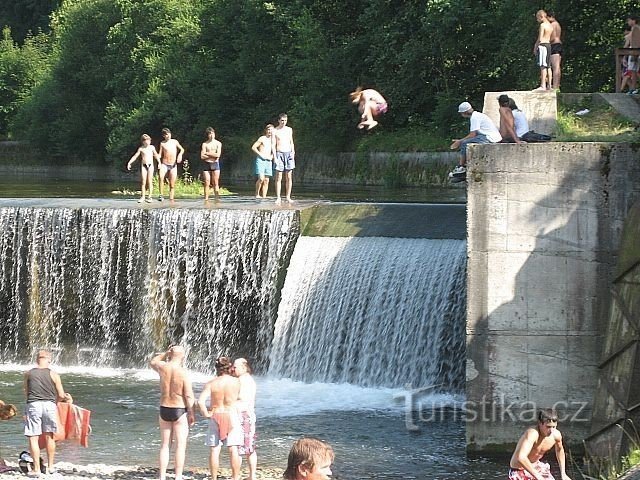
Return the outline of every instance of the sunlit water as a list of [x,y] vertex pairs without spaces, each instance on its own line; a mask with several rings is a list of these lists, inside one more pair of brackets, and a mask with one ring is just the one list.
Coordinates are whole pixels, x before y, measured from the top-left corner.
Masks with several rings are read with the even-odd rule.
[[[426,411],[413,413],[409,418],[419,429],[413,432],[407,429],[404,392],[398,389],[366,388],[343,384],[306,384],[285,379],[258,378],[258,448],[260,465],[267,467],[284,467],[289,448],[293,441],[303,435],[314,435],[329,441],[336,450],[334,477],[346,479],[490,479],[503,477],[503,467],[489,461],[469,461],[465,457],[464,424],[453,409],[437,418],[437,422],[426,421],[428,405],[455,407],[463,399],[448,395],[437,395],[421,398],[419,403]],[[157,375],[151,370],[123,370],[74,367],[57,369],[61,374],[66,389],[73,394],[76,403],[91,410],[93,432],[88,449],[62,443],[59,448],[57,459],[78,464],[102,463],[116,465],[155,465],[159,443],[157,415],[159,397]],[[22,377],[25,366],[0,364],[0,398],[23,407]],[[22,422],[18,418],[0,424],[0,448],[4,457],[14,460],[27,445],[22,433]],[[203,443],[207,421],[199,417],[189,436],[187,468],[207,468],[207,450]],[[192,376],[197,397],[207,377],[195,372]]]

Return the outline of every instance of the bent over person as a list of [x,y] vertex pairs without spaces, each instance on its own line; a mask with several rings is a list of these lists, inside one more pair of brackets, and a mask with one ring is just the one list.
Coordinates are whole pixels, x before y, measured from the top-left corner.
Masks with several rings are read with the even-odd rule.
[[562,435],[557,428],[558,420],[557,413],[552,409],[545,409],[538,412],[538,421],[536,427],[527,428],[520,438],[510,461],[509,480],[554,480],[548,464],[541,461],[544,454],[554,447],[560,471],[562,480],[571,480],[565,472],[565,454],[562,442]]
[[45,349],[37,352],[36,366],[24,374],[24,390],[26,398],[26,405],[24,421],[25,425],[24,434],[28,439],[29,449],[33,462],[33,471],[29,473],[37,476],[41,472],[39,439],[40,435],[45,434],[47,458],[47,473],[53,472],[56,443],[55,445],[54,435],[57,431],[57,401],[71,403],[72,399],[70,394],[64,392],[60,376],[49,368],[52,358],[51,353]]
[[161,438],[161,444],[159,458],[160,480],[165,480],[170,456],[170,449],[172,436],[175,440],[175,480],[181,480],[185,462],[186,447],[189,428],[195,421],[194,403],[195,399],[191,382],[182,364],[185,357],[185,349],[181,346],[172,346],[166,352],[157,354],[150,360],[150,366],[160,374],[160,407],[159,422]]

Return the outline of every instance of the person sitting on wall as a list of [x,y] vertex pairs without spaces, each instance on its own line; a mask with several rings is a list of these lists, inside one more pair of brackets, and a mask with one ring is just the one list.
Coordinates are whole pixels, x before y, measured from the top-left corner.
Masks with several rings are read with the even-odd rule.
[[[502,137],[501,143],[516,143],[518,144],[523,143],[520,138],[516,130],[515,120],[513,111],[510,107],[510,99],[507,94],[503,94],[498,97],[500,124],[499,130]],[[529,130],[527,125],[527,129],[525,132]],[[526,118],[523,119],[526,123]],[[523,113],[522,117],[524,117]]]
[[554,446],[562,480],[572,480],[566,473],[565,455],[561,432],[557,429],[558,417],[555,409],[545,409],[539,411],[537,416],[538,420],[536,427],[528,427],[520,438],[510,461],[510,467],[508,476],[510,480],[555,480],[550,471],[550,465],[541,461],[545,453]]

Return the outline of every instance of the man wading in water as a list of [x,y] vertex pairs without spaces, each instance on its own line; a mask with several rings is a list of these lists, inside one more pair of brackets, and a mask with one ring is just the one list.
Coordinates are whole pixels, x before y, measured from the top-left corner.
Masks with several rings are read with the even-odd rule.
[[185,349],[180,346],[171,346],[167,352],[156,354],[150,361],[150,366],[160,374],[160,410],[159,421],[161,437],[161,443],[159,459],[160,473],[160,480],[165,480],[170,456],[171,438],[175,437],[175,480],[181,480],[185,461],[186,444],[190,426],[195,422],[194,403],[195,397],[192,389],[192,385],[182,364],[185,356]]

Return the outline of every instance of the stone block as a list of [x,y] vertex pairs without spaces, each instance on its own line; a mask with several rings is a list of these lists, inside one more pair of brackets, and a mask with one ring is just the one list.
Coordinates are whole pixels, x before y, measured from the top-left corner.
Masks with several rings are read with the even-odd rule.
[[550,135],[554,133],[557,119],[557,100],[555,92],[515,91],[506,91],[502,92],[485,92],[483,109],[483,113],[487,114],[499,128],[498,95],[505,94],[514,99],[520,110],[524,112],[531,130],[535,130],[536,132]]

